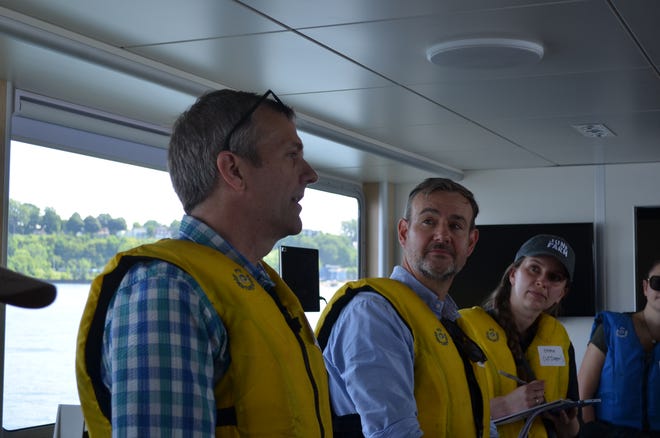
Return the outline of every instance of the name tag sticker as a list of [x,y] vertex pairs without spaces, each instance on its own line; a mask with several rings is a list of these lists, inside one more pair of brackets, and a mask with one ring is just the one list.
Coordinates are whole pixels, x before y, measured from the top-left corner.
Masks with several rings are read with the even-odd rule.
[[541,366],[566,366],[566,362],[563,351],[560,346],[538,346],[540,361]]

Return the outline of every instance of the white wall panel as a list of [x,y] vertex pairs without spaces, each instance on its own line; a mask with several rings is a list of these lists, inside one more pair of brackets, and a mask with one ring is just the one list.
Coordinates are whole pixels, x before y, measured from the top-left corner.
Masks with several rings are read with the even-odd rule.
[[[600,246],[598,265],[603,271],[596,274],[602,279],[601,292],[604,309],[616,311],[633,311],[635,305],[634,206],[660,206],[660,163],[641,164],[573,167],[466,172],[465,177],[461,182],[474,193],[480,208],[477,224],[502,224],[560,222],[591,222],[604,225],[596,243]],[[570,334],[576,350],[576,359],[579,365],[588,340],[591,324],[588,318],[566,318],[565,323]],[[415,184],[397,185],[395,193],[395,210],[403,212],[408,194]],[[401,252],[397,245],[395,261],[399,262]]]

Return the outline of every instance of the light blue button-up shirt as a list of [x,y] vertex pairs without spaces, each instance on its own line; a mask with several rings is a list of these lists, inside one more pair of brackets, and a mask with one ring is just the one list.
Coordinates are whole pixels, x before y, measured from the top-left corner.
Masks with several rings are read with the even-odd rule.
[[[413,338],[409,329],[386,299],[374,292],[361,292],[351,300],[341,312],[330,334],[324,356],[328,370],[332,407],[337,415],[360,414],[365,438],[398,437],[421,437],[422,433],[417,417],[417,409],[414,394],[414,359]],[[408,285],[428,306],[438,318],[456,320],[459,316],[456,304],[448,295],[444,302],[401,266],[395,266],[390,278]]]

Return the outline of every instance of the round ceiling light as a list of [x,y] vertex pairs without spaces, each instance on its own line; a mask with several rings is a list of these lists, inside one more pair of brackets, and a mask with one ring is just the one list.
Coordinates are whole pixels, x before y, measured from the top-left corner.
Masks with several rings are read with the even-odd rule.
[[427,59],[433,64],[443,67],[473,69],[503,68],[535,63],[541,60],[544,54],[544,49],[541,44],[526,40],[507,38],[473,38],[469,39],[453,40],[434,45],[427,50]]

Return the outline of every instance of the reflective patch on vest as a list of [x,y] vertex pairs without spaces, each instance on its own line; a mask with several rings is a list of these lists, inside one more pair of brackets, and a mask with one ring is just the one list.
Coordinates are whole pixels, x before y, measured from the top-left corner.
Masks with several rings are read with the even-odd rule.
[[438,342],[442,345],[448,345],[448,338],[446,333],[440,328],[436,328],[435,333],[435,337]]
[[250,276],[244,271],[238,268],[234,270],[233,277],[237,285],[243,289],[248,290],[254,290],[255,286]]
[[566,362],[563,350],[560,346],[538,346],[539,357],[541,366],[566,366]]
[[493,328],[489,328],[486,334],[486,338],[491,341],[493,342],[497,342],[499,339],[499,335],[496,330],[493,329]]
[[617,328],[616,332],[615,332],[617,337],[622,338],[626,338],[628,335],[628,331],[626,327],[622,326],[621,326]]

